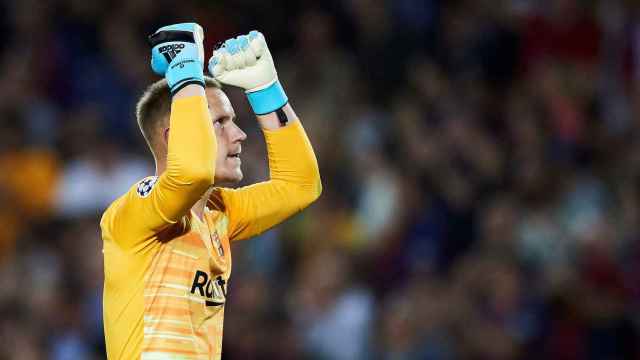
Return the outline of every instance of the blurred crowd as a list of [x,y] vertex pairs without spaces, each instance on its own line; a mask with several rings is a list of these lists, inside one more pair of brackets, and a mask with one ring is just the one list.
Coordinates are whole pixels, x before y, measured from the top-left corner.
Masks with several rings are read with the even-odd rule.
[[[265,34],[275,59],[280,78],[311,139],[320,165],[325,190],[317,203],[278,228],[233,246],[234,262],[226,312],[223,359],[381,359],[640,359],[640,5],[631,0],[359,0],[299,1],[25,0],[0,2],[0,29],[5,33],[0,58],[0,359],[105,359],[101,304],[103,272],[99,220],[105,207],[138,180],[154,172],[152,159],[136,126],[133,108],[143,89],[154,80],[145,36],[164,24],[195,20],[204,26],[207,51],[226,38],[258,29]],[[248,138],[243,147],[244,185],[265,179],[268,173],[264,140],[241,91],[226,88]]]

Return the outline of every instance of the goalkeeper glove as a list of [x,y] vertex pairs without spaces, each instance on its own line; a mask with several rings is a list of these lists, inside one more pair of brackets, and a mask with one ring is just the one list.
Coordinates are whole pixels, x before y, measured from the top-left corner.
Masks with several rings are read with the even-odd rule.
[[182,88],[190,84],[198,84],[204,87],[204,82],[203,65],[204,61],[203,38],[204,37],[202,27],[195,23],[181,23],[167,26],[160,28],[153,34],[149,36],[149,42],[152,48],[151,67],[155,73],[166,78],[171,94],[173,95]]
[[266,43],[264,36],[259,31],[252,31],[248,34],[227,40],[222,46],[213,52],[208,64],[209,71],[214,78],[224,84],[236,86],[244,89],[250,104],[255,114],[262,115],[275,111],[283,107],[289,101],[278,79],[273,60]]

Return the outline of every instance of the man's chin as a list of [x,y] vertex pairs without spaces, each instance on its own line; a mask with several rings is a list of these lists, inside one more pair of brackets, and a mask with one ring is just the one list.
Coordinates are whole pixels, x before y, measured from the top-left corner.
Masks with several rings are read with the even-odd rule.
[[235,175],[233,179],[231,180],[233,183],[237,183],[243,180],[243,174],[241,170],[238,170]]
[[215,182],[215,186],[224,185],[231,185],[235,184],[239,182],[243,179],[243,175],[242,170],[238,169],[233,171],[227,172],[220,174],[216,173]]

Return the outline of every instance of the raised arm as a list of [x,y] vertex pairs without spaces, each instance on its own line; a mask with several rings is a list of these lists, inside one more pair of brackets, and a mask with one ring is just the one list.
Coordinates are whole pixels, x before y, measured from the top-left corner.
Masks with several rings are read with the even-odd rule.
[[290,106],[286,105],[283,110],[292,120],[282,127],[278,124],[279,120],[275,113],[259,116],[259,120],[262,126],[267,146],[270,174],[270,180],[237,189],[217,188],[212,195],[212,200],[224,205],[229,219],[229,235],[231,240],[242,240],[259,234],[280,223],[308,206],[320,196],[322,188],[318,165],[310,142],[300,122],[295,118],[295,114]]
[[229,219],[229,235],[232,240],[244,239],[260,233],[283,221],[287,218],[306,207],[318,198],[322,189],[317,161],[310,142],[292,107],[288,103],[288,99],[278,79],[272,58],[263,35],[255,30],[247,35],[228,40],[224,43],[223,47],[215,51],[209,63],[209,69],[213,76],[223,83],[243,88],[263,130],[267,146],[271,180],[235,190],[217,188],[210,198],[220,208],[224,208]]
[[[159,176],[148,178],[131,188],[129,192],[115,204],[109,226],[114,232],[128,235],[115,237],[124,245],[133,246],[170,224],[176,223],[202,196],[213,183],[217,148],[217,144],[204,90],[202,43],[202,29],[196,24],[178,24],[162,28],[151,37],[152,47],[152,66],[155,72],[165,76],[172,98],[170,115],[166,162],[157,164]],[[156,154],[158,162],[164,161],[164,154]],[[169,53],[179,47],[181,52]]]
[[159,176],[156,184],[149,194],[144,209],[148,206],[150,213],[152,221],[147,226],[154,230],[166,224],[174,223],[188,212],[191,207],[196,203],[213,183],[215,171],[215,161],[217,150],[217,145],[203,86],[196,85],[187,85],[176,93],[172,100],[168,146],[165,171]]

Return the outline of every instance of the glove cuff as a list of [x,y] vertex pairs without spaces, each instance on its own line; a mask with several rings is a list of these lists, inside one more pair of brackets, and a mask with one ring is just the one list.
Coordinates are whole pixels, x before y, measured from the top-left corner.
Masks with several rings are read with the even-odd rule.
[[182,88],[190,84],[198,84],[204,87],[205,85],[202,65],[199,61],[192,59],[180,59],[179,61],[173,62],[170,64],[165,74],[166,79],[172,96]]
[[264,115],[276,111],[288,103],[288,99],[279,81],[276,79],[272,84],[263,89],[255,91],[246,91],[246,95],[253,110],[256,115]]

